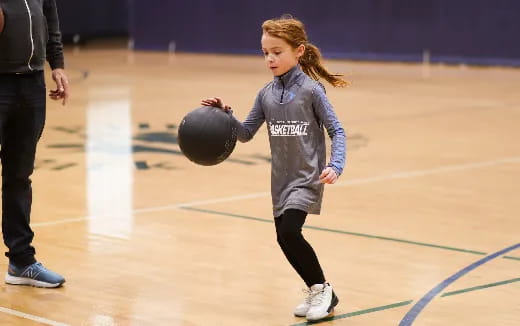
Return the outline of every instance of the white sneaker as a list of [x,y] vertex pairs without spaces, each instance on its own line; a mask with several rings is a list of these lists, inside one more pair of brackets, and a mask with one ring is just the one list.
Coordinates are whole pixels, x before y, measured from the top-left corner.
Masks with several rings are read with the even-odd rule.
[[306,317],[306,315],[311,305],[312,293],[312,291],[308,288],[306,288],[302,290],[306,295],[304,301],[297,306],[294,311],[294,315],[297,317]]
[[307,320],[312,321],[316,321],[324,318],[330,315],[335,307],[339,301],[333,290],[332,286],[328,282],[323,284],[316,284],[310,287],[311,293],[311,304],[309,309],[306,315]]

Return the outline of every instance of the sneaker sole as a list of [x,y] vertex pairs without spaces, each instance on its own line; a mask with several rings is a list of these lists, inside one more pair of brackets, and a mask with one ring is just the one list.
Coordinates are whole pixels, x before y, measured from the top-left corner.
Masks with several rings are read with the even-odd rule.
[[309,309],[310,309],[310,305],[309,305],[305,308],[307,309],[302,309],[298,311],[297,310],[296,308],[293,312],[293,315],[296,317],[306,317],[306,315]]
[[13,275],[6,274],[5,279],[5,283],[13,285],[27,285],[36,287],[47,288],[54,288],[59,287],[65,282],[57,283],[50,283],[36,280],[28,278],[12,276]]
[[332,299],[331,304],[328,309],[327,311],[330,313],[332,312],[335,306],[339,303],[339,299],[338,298],[334,293],[333,291],[333,295]]

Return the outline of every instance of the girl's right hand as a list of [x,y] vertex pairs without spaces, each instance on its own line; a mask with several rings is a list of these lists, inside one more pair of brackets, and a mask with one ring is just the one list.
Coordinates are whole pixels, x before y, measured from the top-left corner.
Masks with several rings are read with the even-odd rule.
[[202,99],[201,104],[205,106],[210,106],[219,108],[225,111],[226,112],[227,112],[232,109],[231,108],[229,105],[225,105],[222,100],[222,99],[218,97],[216,97],[212,98]]

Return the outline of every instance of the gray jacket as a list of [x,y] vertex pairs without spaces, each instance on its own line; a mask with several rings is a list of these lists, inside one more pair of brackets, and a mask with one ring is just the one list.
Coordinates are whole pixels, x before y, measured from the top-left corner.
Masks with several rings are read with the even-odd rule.
[[[243,142],[250,140],[265,120],[267,124],[272,158],[271,179],[271,191],[273,207],[273,213],[275,217],[282,215],[286,209],[297,209],[305,211],[310,214],[320,214],[324,185],[319,182],[319,176],[326,165],[332,167],[339,176],[342,172],[345,164],[346,142],[345,132],[325,94],[324,86],[307,76],[297,65],[285,74],[275,78],[262,89],[258,94],[253,107],[245,121],[241,123],[236,120],[238,131],[238,139]],[[325,127],[332,141],[331,160],[327,165],[324,131]]]
[[40,71],[44,69],[45,60],[47,59],[52,69],[64,67],[63,48],[55,0],[0,0],[0,7],[2,8],[5,18],[5,24],[3,32],[0,35],[0,73],[26,73],[34,71]]

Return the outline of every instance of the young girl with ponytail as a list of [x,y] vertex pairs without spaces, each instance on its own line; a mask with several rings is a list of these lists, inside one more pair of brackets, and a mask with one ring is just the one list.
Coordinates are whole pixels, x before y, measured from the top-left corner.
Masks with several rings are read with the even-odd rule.
[[[294,315],[313,321],[323,319],[331,314],[338,301],[331,285],[326,279],[314,250],[302,235],[302,227],[308,214],[320,214],[324,184],[334,184],[341,174],[345,165],[346,137],[344,130],[326,96],[324,87],[319,81],[320,77],[335,87],[345,87],[348,83],[338,75],[332,74],[321,64],[321,54],[318,48],[309,42],[302,22],[289,16],[282,17],[265,21],[262,25],[262,49],[267,67],[273,72],[274,79],[259,91],[251,111],[243,123],[236,120],[238,131],[238,139],[242,142],[250,141],[265,120],[267,124],[272,158],[271,181],[271,191],[277,240],[286,258],[306,284],[306,299],[294,309]],[[231,107],[223,102],[221,98],[216,97],[202,100],[201,104],[220,108],[231,113]],[[331,139],[331,160],[326,162],[324,127]]]

